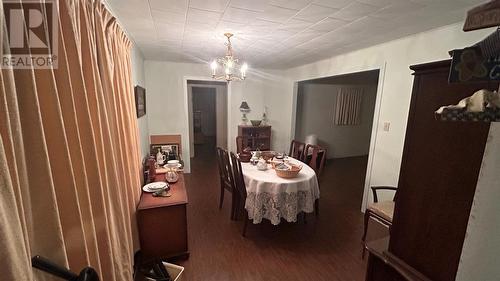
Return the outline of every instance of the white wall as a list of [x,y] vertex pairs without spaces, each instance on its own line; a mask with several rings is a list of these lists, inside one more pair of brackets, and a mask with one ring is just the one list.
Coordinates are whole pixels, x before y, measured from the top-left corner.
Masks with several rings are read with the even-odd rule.
[[[146,101],[148,100],[148,96],[149,92],[145,84],[144,63],[144,58],[140,50],[134,45],[132,49],[131,54],[132,80],[133,86],[138,85],[146,89]],[[149,110],[146,103],[146,115],[141,117],[137,119],[138,125],[142,158],[149,154],[149,135],[148,120],[147,116]]]
[[[448,51],[457,48],[469,46],[482,39],[492,31],[492,29],[465,33],[461,30],[461,23],[448,26],[356,51],[288,70],[288,76],[293,80],[298,81],[382,68],[380,85],[382,88],[380,110],[380,118],[376,124],[376,135],[374,141],[373,164],[367,173],[372,175],[367,179],[367,185],[397,185],[404,141],[405,131],[413,80],[409,66],[416,64],[441,60],[449,58]],[[390,122],[390,132],[383,131],[383,125],[385,121]],[[369,193],[365,191],[365,198],[362,205],[365,206],[367,197]],[[287,93],[287,99],[293,99],[293,93]],[[389,199],[392,194],[386,194],[385,198]],[[292,125],[288,125],[291,130]]]
[[[380,118],[377,124],[372,167],[366,185],[397,185],[413,80],[409,66],[416,64],[435,61],[449,58],[447,51],[472,45],[481,40],[495,29],[488,29],[465,33],[461,29],[463,24],[459,23],[404,38],[335,57],[289,70],[288,76],[296,81],[373,69],[382,67],[384,71],[381,75],[382,98],[380,108]],[[500,248],[500,208],[498,202],[500,195],[500,130],[497,124],[492,124],[489,141],[485,155],[469,224],[456,280],[461,281],[477,280],[486,281],[498,280],[500,273],[497,258]],[[381,129],[385,121],[392,123],[389,133]],[[289,93],[287,97],[293,101],[293,94]],[[364,206],[367,198],[365,193]],[[290,125],[291,131],[294,125]]]
[[[297,103],[297,117],[295,139],[304,141],[306,136],[312,134],[317,135],[320,143],[328,149],[328,158],[339,158],[368,155],[369,149],[375,100],[377,92],[377,85],[363,85],[321,84],[303,83],[299,88]],[[360,115],[360,124],[351,126],[338,126],[333,123],[334,107],[339,90],[348,87],[355,87],[363,89],[363,96]]]
[[479,280],[482,281],[495,281],[500,279],[500,268],[498,265],[498,256],[500,252],[500,206],[499,202],[500,196],[500,123],[492,123],[485,151],[469,221],[467,231],[456,280],[461,281]]
[[[185,171],[190,173],[189,124],[186,80],[210,80],[209,74],[210,70],[208,65],[188,63],[179,63],[145,60],[145,66],[146,86],[148,94],[147,102],[149,130],[149,134],[182,134],[182,156],[186,166]],[[248,115],[249,119],[260,119],[267,101],[274,104],[274,98],[285,96],[290,92],[287,87],[294,84],[283,77],[284,71],[275,71],[254,69],[245,81],[230,83],[228,89],[228,98],[227,102],[228,110],[228,149],[235,151],[235,140],[237,133],[237,126],[240,120],[239,106],[242,100],[246,100],[253,111]],[[281,145],[284,141],[288,143],[290,138],[289,121],[281,116],[280,108],[285,107],[285,111],[291,112],[291,101],[287,100],[283,103],[277,105],[276,112],[270,112],[271,126],[276,119],[277,132],[286,131],[285,135],[275,134],[273,142]]]
[[216,143],[217,147],[221,147],[222,148],[227,149],[228,136],[227,135],[227,95],[228,95],[226,86],[221,86],[217,85],[216,88]]

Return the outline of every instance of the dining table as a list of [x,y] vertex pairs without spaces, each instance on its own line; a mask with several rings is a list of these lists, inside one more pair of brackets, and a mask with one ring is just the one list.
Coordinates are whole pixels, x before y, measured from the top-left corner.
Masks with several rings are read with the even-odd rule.
[[313,213],[315,201],[319,199],[320,193],[318,181],[316,174],[312,168],[298,160],[288,156],[285,160],[289,163],[302,166],[302,168],[296,177],[292,178],[283,178],[278,176],[270,164],[266,170],[260,170],[254,165],[250,163],[242,163],[242,171],[247,192],[247,197],[245,205],[250,220],[255,224],[261,223],[263,219],[267,219],[274,225],[278,225],[282,218],[288,222],[296,222],[298,214],[302,212],[309,213]]

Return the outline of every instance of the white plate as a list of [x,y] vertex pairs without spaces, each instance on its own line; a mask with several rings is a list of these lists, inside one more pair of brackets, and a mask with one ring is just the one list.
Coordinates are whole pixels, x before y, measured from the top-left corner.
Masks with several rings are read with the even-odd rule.
[[143,191],[148,192],[153,192],[166,188],[168,184],[165,182],[152,182],[154,183],[150,183],[142,187]]
[[182,165],[179,163],[175,164],[167,164],[163,165],[163,168],[168,169],[171,167],[168,165],[172,165],[172,168],[180,168]]

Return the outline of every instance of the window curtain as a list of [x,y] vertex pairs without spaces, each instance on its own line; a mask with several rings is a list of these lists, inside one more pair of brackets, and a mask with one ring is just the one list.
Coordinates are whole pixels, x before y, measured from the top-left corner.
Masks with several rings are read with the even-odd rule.
[[361,106],[363,94],[363,88],[340,88],[336,98],[334,118],[334,125],[346,126],[359,125],[360,122]]
[[[35,255],[42,255],[77,272],[86,266],[94,266],[103,281],[132,280],[133,255],[138,246],[135,211],[140,194],[140,156],[131,77],[130,42],[115,20],[100,1],[84,0],[59,1],[58,69],[2,69],[0,73],[0,228],[0,280],[60,280],[31,267],[30,258]],[[2,51],[8,47],[4,14],[2,10],[1,30]]]

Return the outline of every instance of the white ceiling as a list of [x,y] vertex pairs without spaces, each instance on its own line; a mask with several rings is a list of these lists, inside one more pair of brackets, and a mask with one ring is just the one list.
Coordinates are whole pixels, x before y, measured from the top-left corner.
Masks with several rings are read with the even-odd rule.
[[142,51],[147,59],[186,62],[198,62],[207,63],[216,57],[223,55],[225,50],[223,32],[234,32],[233,43],[235,55],[253,67],[282,68],[297,66],[335,55],[358,49],[463,20],[466,12],[469,8],[487,0],[300,0],[106,0],[118,19]]

